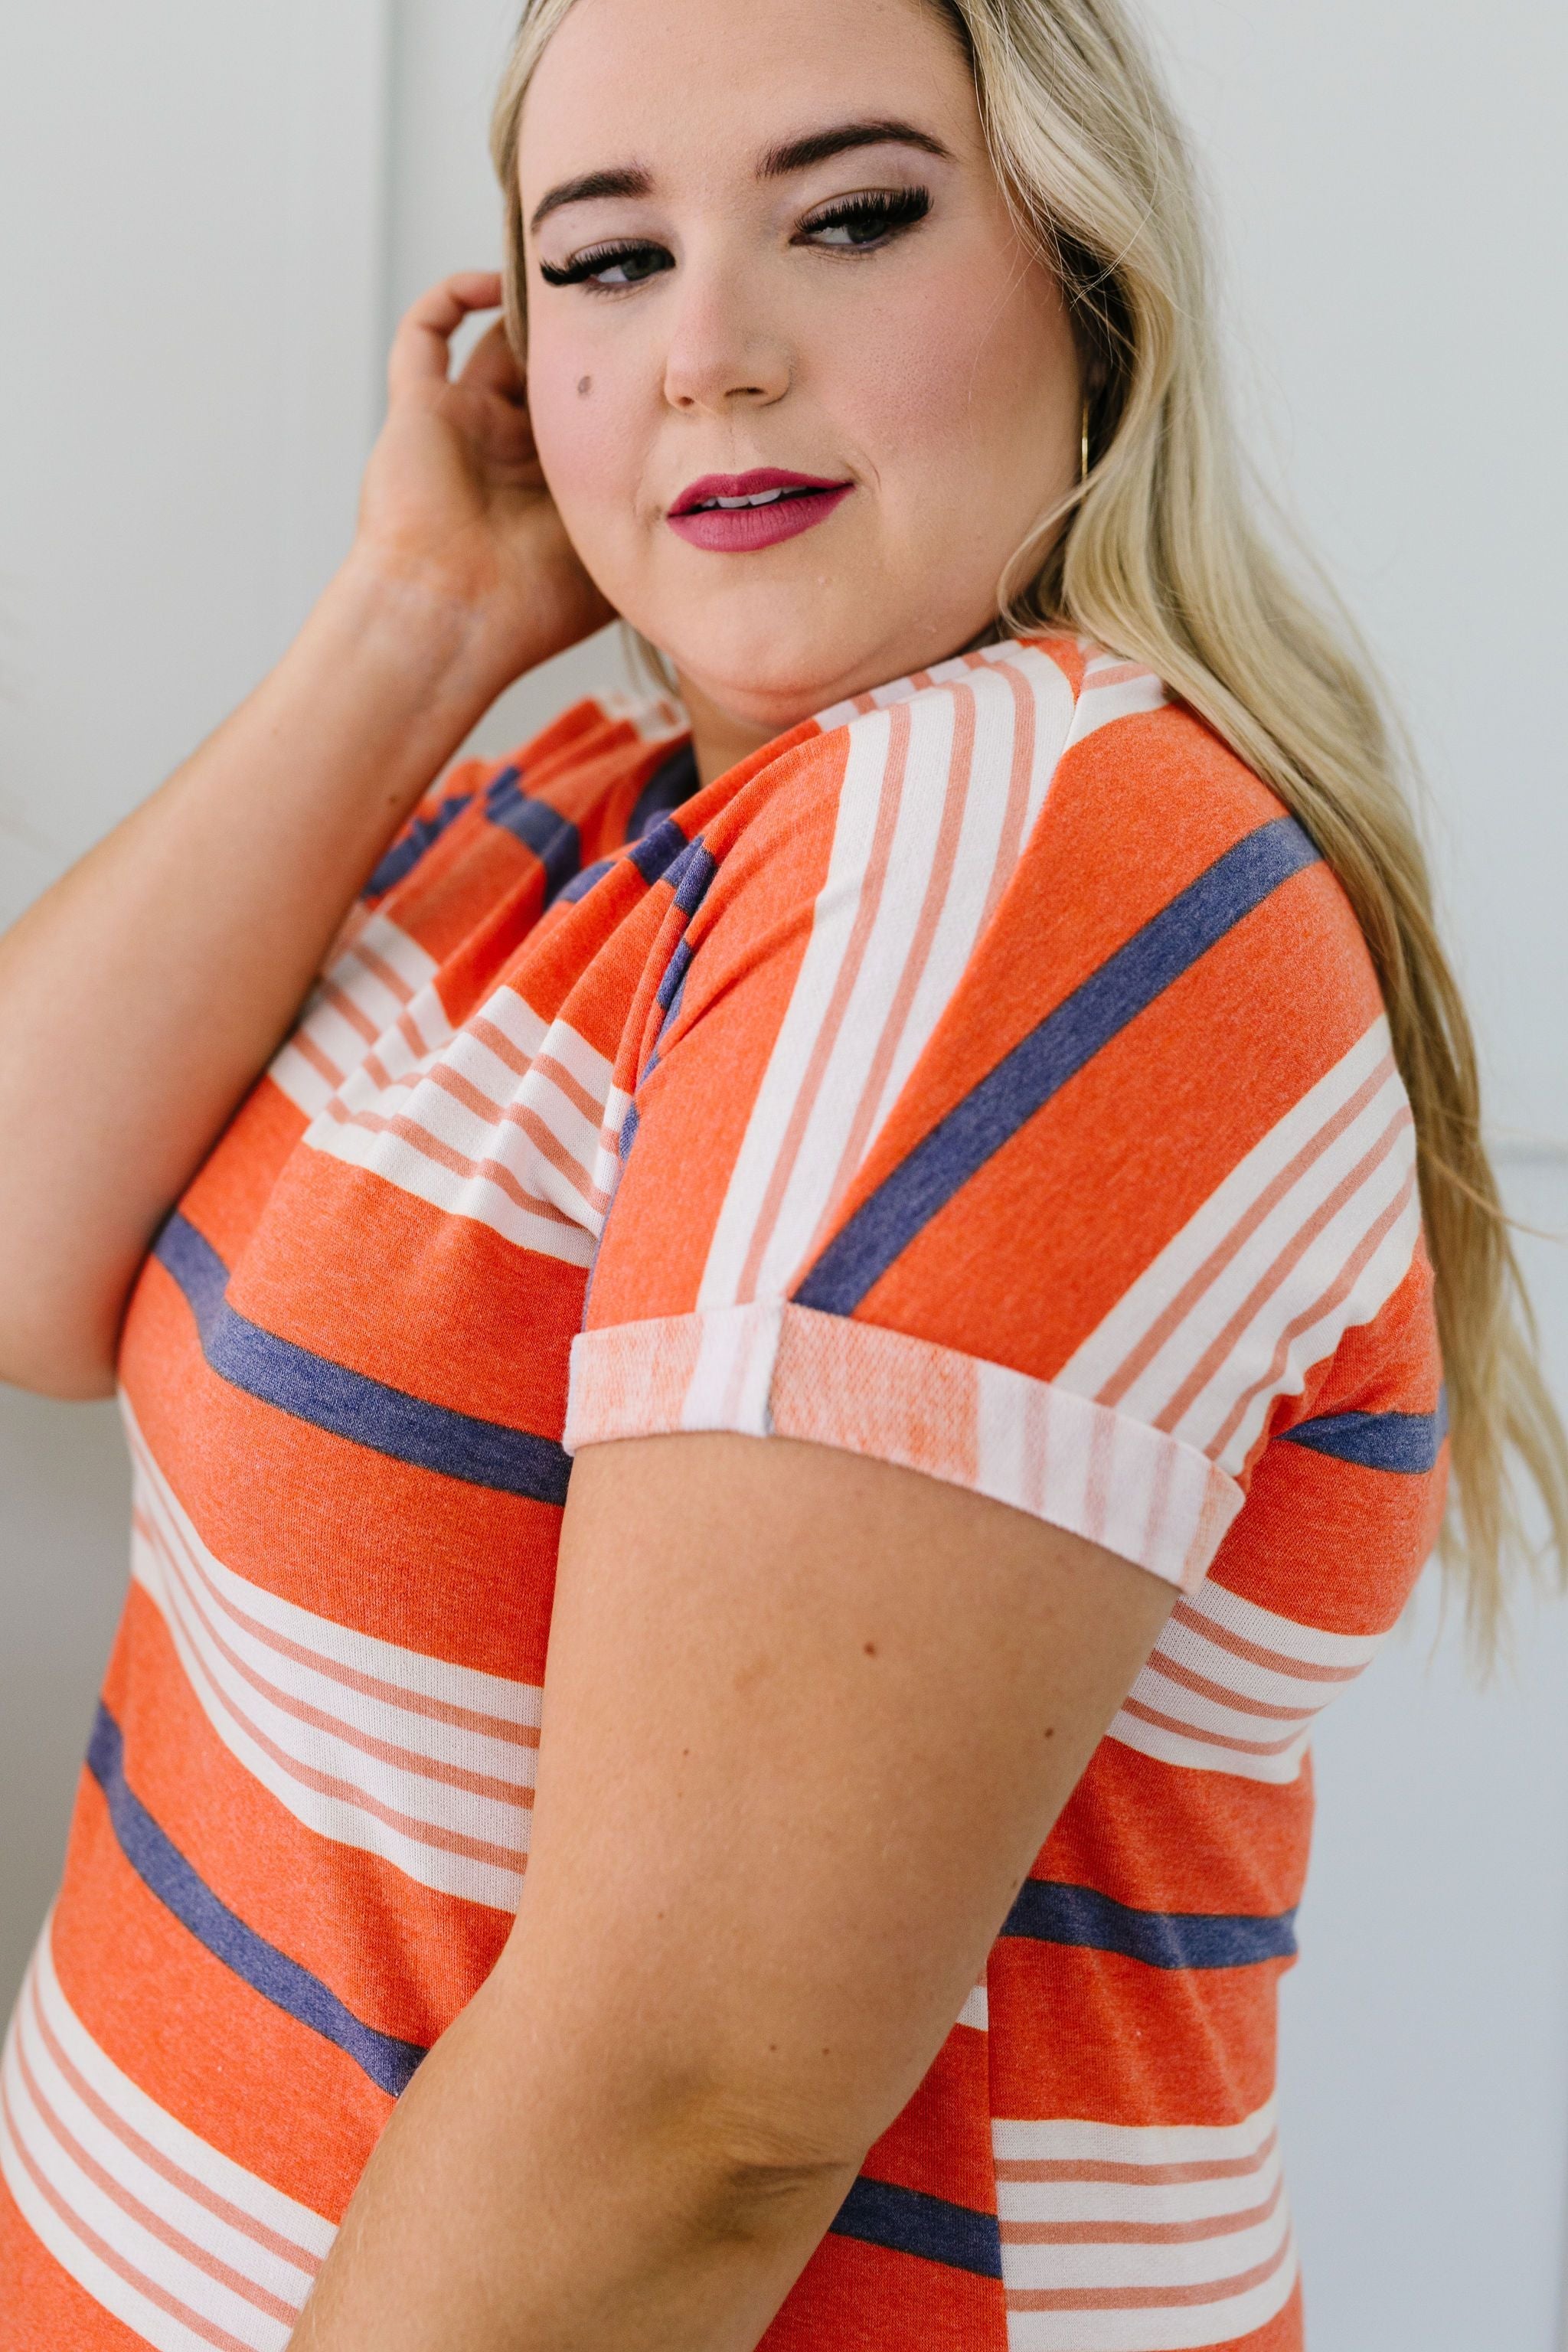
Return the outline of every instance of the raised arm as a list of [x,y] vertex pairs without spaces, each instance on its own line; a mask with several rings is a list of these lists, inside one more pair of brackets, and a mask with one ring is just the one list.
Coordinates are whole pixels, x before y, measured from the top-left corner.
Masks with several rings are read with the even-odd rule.
[[0,942],[0,1379],[68,1397],[108,1392],[125,1297],[152,1234],[286,1031],[346,910],[384,845],[498,693],[513,678],[609,617],[567,542],[536,464],[521,382],[498,325],[479,342],[458,382],[448,381],[448,341],[466,315],[499,302],[499,278],[470,272],[430,290],[403,320],[391,355],[389,415],[367,471],[355,547],[278,668],[165,785],[64,877]]

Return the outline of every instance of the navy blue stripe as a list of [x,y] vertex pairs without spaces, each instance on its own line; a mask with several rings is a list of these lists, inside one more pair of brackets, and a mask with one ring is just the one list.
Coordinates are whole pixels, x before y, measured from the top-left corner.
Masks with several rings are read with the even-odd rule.
[[669,1013],[683,987],[693,956],[693,951],[688,940],[683,937],[676,945],[657,992],[657,1000],[666,1015]]
[[651,886],[682,856],[689,845],[685,832],[671,817],[664,816],[644,837],[630,844],[629,855],[643,880]]
[[630,843],[639,839],[658,816],[680,805],[699,788],[694,747],[689,740],[677,748],[652,773],[637,800],[626,826],[626,838]]
[[1244,838],[1152,919],[1014,1048],[918,1145],[831,1241],[795,1293],[800,1305],[847,1316],[944,1205],[1095,1055],[1289,877],[1317,859],[1317,851],[1295,820],[1281,817]]
[[1001,2279],[1002,2268],[999,2226],[996,2217],[921,2192],[862,2177],[857,2179],[832,2225],[830,2232],[989,2278]]
[[1432,1414],[1352,1412],[1310,1418],[1279,1434],[1289,1443],[1361,1466],[1405,1475],[1426,1475],[1436,1467],[1447,1425],[1447,1412],[1441,1408]]
[[665,877],[674,888],[676,908],[689,919],[697,911],[717,871],[717,865],[700,835],[693,837],[680,856],[668,866]]
[[155,1255],[184,1292],[195,1318],[205,1358],[217,1376],[297,1418],[395,1459],[480,1486],[555,1504],[564,1504],[571,1461],[559,1443],[429,1403],[290,1343],[239,1316],[226,1302],[227,1268],[205,1238],[178,1213],[168,1220],[155,1245]]
[[1005,1936],[1116,1953],[1152,1967],[1173,1969],[1231,1969],[1294,1956],[1294,1910],[1273,1916],[1163,1913],[1130,1908],[1094,1890],[1068,1884],[1030,1879],[1026,1882],[1001,1932]]
[[374,870],[362,895],[367,901],[381,897],[406,877],[458,816],[471,804],[472,793],[458,794],[439,803],[431,816],[416,818],[398,839],[395,841]]
[[115,1836],[129,1864],[153,1895],[209,1952],[268,2001],[337,2046],[385,2092],[399,2096],[426,2053],[423,2047],[382,2033],[356,2018],[320,1979],[259,1937],[220,1901],[131,1790],[124,1777],[122,1734],[115,1719],[100,1706],[86,1763],[104,1794]]
[[604,857],[584,868],[564,885],[558,895],[561,899],[569,903],[574,903],[584,898],[598,880],[610,872],[618,861],[616,857]]
[[580,868],[581,843],[576,825],[546,803],[532,798],[521,791],[521,770],[514,765],[502,770],[485,788],[486,814],[491,822],[510,831],[531,850],[545,870],[544,905],[548,905]]

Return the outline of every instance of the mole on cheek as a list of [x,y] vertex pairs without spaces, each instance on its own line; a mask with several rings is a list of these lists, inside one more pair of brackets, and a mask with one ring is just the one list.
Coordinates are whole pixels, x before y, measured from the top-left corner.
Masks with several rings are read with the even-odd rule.
[[592,391],[592,375],[585,375],[578,381],[577,389],[579,395],[586,395]]

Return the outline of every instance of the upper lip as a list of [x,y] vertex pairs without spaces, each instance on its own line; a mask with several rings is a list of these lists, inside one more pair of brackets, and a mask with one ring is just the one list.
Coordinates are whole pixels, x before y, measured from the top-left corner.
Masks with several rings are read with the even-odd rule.
[[738,475],[712,474],[697,478],[679,493],[668,511],[673,515],[682,515],[718,499],[742,499],[758,497],[765,493],[793,490],[835,490],[850,487],[843,478],[826,478],[774,467],[761,467]]

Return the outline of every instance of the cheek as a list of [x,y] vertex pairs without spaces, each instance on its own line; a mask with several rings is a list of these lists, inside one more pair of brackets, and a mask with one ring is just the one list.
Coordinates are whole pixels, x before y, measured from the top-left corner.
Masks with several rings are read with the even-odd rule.
[[636,476],[637,439],[629,428],[628,402],[613,368],[581,341],[545,333],[531,341],[528,372],[529,410],[539,456],[552,495],[574,537],[580,525],[591,529],[595,513],[626,512],[628,481]]
[[926,498],[943,507],[961,501],[970,509],[983,486],[1009,499],[1043,467],[1056,414],[1076,399],[1072,345],[1054,288],[1037,279],[997,276],[994,270],[955,269],[921,288],[919,299],[896,301],[863,319],[855,351],[855,404],[890,496],[919,479]]

